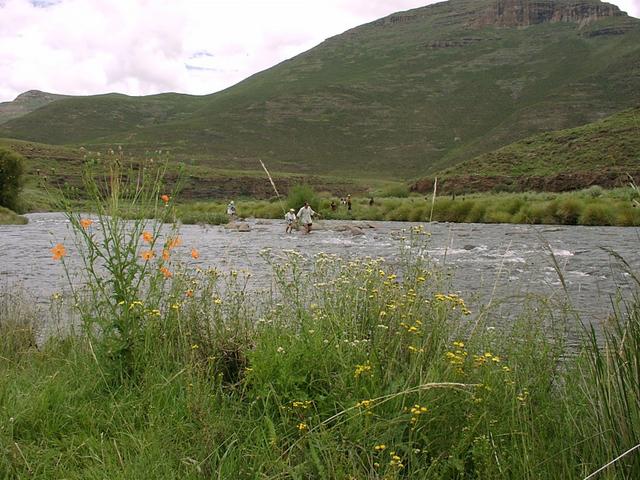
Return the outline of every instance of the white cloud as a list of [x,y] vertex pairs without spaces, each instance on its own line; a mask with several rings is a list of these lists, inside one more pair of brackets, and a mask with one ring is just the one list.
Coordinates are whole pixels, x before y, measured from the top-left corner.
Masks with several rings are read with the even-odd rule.
[[[13,99],[17,94],[30,89],[72,94],[93,94],[114,91],[137,95],[171,91],[199,94],[211,93],[227,87],[254,73],[309,49],[328,37],[394,12],[418,7],[436,0],[186,0],[178,1],[148,0],[0,0],[0,101]],[[618,0],[613,2],[635,16],[640,15],[640,0]]]

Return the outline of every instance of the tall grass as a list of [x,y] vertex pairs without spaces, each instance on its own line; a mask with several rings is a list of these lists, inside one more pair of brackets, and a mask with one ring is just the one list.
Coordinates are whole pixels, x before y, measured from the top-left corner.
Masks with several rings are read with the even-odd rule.
[[[607,191],[593,187],[583,191],[555,194],[551,193],[481,194],[453,197],[445,196],[437,197],[433,209],[432,220],[442,222],[510,223],[573,225],[602,225],[635,226],[640,225],[640,208],[634,202],[638,194],[631,188],[624,188]],[[431,211],[431,198],[411,196],[407,197],[377,197],[372,206],[367,197],[353,198],[353,208],[349,212],[337,199],[317,197],[309,188],[294,191],[287,205],[299,205],[306,198],[312,198],[314,210],[319,211],[325,219],[355,220],[428,221]],[[240,217],[282,218],[282,210],[277,203],[255,200],[238,202]],[[187,223],[217,223],[216,219],[209,220],[210,211],[223,211],[224,205],[196,203],[179,205],[180,217]],[[330,205],[332,200],[338,204],[337,210],[331,210]]]
[[[272,269],[272,284],[262,291],[250,290],[250,273],[196,268],[189,263],[190,245],[173,244],[168,259],[160,254],[169,246],[156,225],[106,219],[113,227],[71,221],[84,247],[77,250],[84,263],[89,284],[88,296],[75,298],[86,328],[83,336],[50,339],[43,351],[16,347],[7,355],[21,362],[0,362],[0,473],[6,478],[367,478],[371,479],[582,478],[637,444],[640,319],[636,302],[615,311],[616,327],[607,331],[602,347],[593,336],[585,340],[580,356],[566,356],[562,309],[548,301],[525,303],[523,310],[504,322],[494,311],[470,312],[465,300],[450,290],[446,275],[425,256],[429,235],[422,227],[403,232],[400,262],[392,267],[382,259],[346,259],[326,254],[309,257],[293,250],[261,252]],[[601,473],[601,478],[636,478],[640,472],[637,456],[630,454]],[[148,249],[157,252],[155,257],[140,258]],[[172,209],[159,204],[159,217]],[[98,254],[104,263],[91,263]]]

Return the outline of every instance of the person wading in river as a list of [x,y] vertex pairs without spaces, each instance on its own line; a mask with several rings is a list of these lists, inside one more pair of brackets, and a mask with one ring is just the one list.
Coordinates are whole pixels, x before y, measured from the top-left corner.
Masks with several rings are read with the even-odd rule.
[[286,230],[285,230],[287,234],[291,233],[294,227],[294,223],[296,220],[296,216],[295,211],[294,209],[290,209],[285,215],[286,226]]
[[312,222],[312,217],[318,214],[309,206],[308,202],[305,202],[304,206],[297,212],[297,217],[301,222],[305,229],[305,233],[308,234],[311,232]]

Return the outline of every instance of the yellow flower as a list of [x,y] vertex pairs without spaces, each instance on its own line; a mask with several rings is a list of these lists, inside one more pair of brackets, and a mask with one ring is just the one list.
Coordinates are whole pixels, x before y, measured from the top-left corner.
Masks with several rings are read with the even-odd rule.
[[386,445],[384,444],[381,444],[374,446],[374,450],[378,451],[382,451],[386,449]]
[[360,365],[356,365],[356,367],[354,373],[354,377],[357,378],[364,374],[364,373],[368,373],[371,374],[372,367],[368,361],[366,364]]
[[307,424],[302,422],[297,425],[297,429],[302,432],[307,431],[309,428]]
[[66,255],[66,250],[64,246],[60,243],[58,243],[52,248],[50,250],[53,256],[53,260],[59,260]]
[[164,261],[169,261],[170,259],[170,251],[167,249],[163,249],[162,253],[162,257]]

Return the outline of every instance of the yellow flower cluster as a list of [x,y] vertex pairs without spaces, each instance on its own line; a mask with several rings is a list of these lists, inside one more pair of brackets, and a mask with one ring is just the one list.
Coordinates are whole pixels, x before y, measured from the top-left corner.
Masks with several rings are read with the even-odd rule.
[[365,362],[367,363],[360,365],[356,365],[356,367],[354,373],[354,377],[357,378],[364,374],[368,374],[371,375],[372,373],[372,367],[369,362]]
[[400,469],[404,467],[401,457],[397,455],[395,451],[391,451],[390,454],[391,459],[389,463],[390,466],[393,467]]
[[493,363],[496,364],[501,362],[501,357],[494,355],[490,352],[486,352],[482,355],[474,355],[473,358],[475,367],[481,367],[487,364]]
[[404,322],[401,322],[400,325],[403,328],[409,333],[412,334],[418,334],[419,332],[420,327],[422,326],[422,322],[420,320],[416,320],[414,324],[413,325],[409,325]]
[[291,405],[294,409],[306,410],[309,409],[313,402],[308,400],[304,401],[293,401]]
[[459,296],[455,294],[443,294],[439,293],[435,295],[435,300],[444,303],[448,303],[451,307],[453,311],[459,308],[461,312],[465,315],[469,315],[471,312],[467,307],[463,299]]
[[415,404],[410,410],[412,416],[411,420],[411,424],[415,426],[419,419],[420,415],[427,413],[428,409],[425,407],[418,404]]
[[526,403],[527,400],[529,396],[529,391],[526,389],[524,389],[521,393],[516,396],[517,400],[521,403]]

